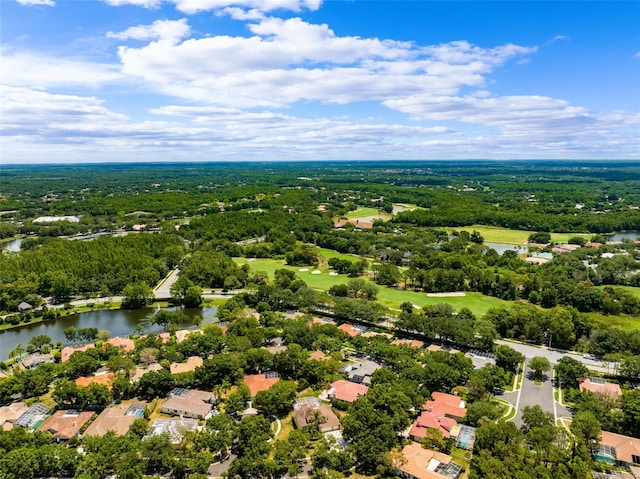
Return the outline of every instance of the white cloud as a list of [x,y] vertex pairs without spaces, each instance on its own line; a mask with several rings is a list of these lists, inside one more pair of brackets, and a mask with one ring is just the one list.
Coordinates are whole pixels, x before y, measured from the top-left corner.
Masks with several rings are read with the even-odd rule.
[[281,9],[297,12],[304,10],[317,10],[321,4],[321,0],[170,0],[175,4],[177,9],[188,14],[228,7],[236,7],[252,9],[265,12]]
[[131,27],[121,32],[108,32],[106,37],[124,40],[130,39],[141,40],[159,40],[174,43],[189,35],[191,31],[190,27],[187,22],[187,19],[184,18],[179,20],[158,20],[150,25],[140,25]]
[[154,9],[159,7],[163,0],[101,0],[109,5],[114,6],[133,5],[142,7],[146,8],[150,8]]
[[555,36],[543,44],[546,46],[547,46],[559,41],[565,41],[569,40],[569,37],[565,35],[557,35]]
[[221,36],[190,39],[170,45],[154,42],[139,48],[121,46],[118,51],[125,73],[141,80],[163,93],[193,101],[232,106],[285,106],[301,100],[314,100],[330,103],[343,103],[368,100],[385,100],[423,93],[455,94],[463,87],[483,87],[487,74],[511,58],[524,56],[534,52],[535,48],[507,44],[487,50],[463,41],[428,47],[419,47],[411,43],[360,37],[338,36],[326,25],[309,24],[298,18],[282,19],[262,16],[247,26],[253,37]]
[[15,0],[22,5],[29,6],[41,5],[46,6],[55,6],[55,2],[52,0]]
[[[152,109],[150,113],[161,120],[135,121],[127,116],[110,110],[104,101],[94,96],[60,95],[18,87],[1,87],[0,93],[3,99],[0,121],[3,162],[43,161],[222,160],[370,159],[375,158],[400,159],[497,158],[637,158],[637,127],[640,117],[622,112],[598,114],[546,97],[446,97],[432,100],[429,104],[442,120],[435,119],[427,125],[408,125],[378,121],[343,118],[306,118],[270,111],[248,111],[234,107],[169,105]],[[456,109],[468,119],[479,122],[481,132],[449,125],[446,109]],[[535,112],[523,114],[528,108]]]
[[[276,10],[287,10],[297,12],[304,10],[309,10],[316,11],[320,6],[323,0],[165,0],[166,3],[173,3],[178,10],[188,14],[193,14],[205,11],[224,9],[228,7],[243,8],[264,12],[268,12]],[[101,0],[106,3],[113,6],[133,5],[148,8],[158,8],[164,0]],[[49,0],[17,0],[26,2],[33,1],[51,1]]]
[[49,57],[33,53],[7,51],[3,49],[0,53],[2,57],[2,69],[0,75],[1,82],[5,85],[24,86],[35,88],[64,87],[75,86],[96,87],[104,83],[121,79],[120,69],[118,65],[95,63],[65,58]]

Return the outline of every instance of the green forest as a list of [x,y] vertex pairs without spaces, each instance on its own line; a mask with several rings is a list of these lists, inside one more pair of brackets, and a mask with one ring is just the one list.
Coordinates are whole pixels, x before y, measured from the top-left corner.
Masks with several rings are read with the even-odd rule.
[[[181,341],[176,335],[185,317],[161,310],[153,320],[172,335],[168,343],[132,332],[135,347],[130,351],[101,346],[109,334],[97,330],[68,335],[70,345],[96,344],[62,362],[61,346],[41,337],[0,357],[0,407],[18,398],[31,404],[42,400],[54,409],[104,410],[110,404],[146,401],[145,413],[125,436],[74,437],[66,444],[58,444],[49,433],[16,428],[0,434],[0,478],[67,476],[83,478],[160,476],[204,478],[210,465],[228,457],[226,478],[294,477],[304,470],[314,479],[392,477],[401,469],[408,430],[434,391],[458,395],[467,403],[464,425],[476,428],[475,445],[467,451],[436,430],[421,439],[425,448],[452,455],[468,478],[586,478],[597,472],[627,470],[625,463],[602,464],[594,454],[605,432],[639,438],[640,430],[640,166],[632,162],[521,162],[385,162],[148,164],[8,167],[0,170],[0,246],[20,242],[19,251],[3,250],[0,256],[0,328],[9,329],[55,318],[89,300],[93,307],[145,308],[157,300],[154,290],[174,272],[180,272],[165,301],[185,307],[216,304],[218,324],[205,326]],[[320,421],[308,429],[293,429],[292,404],[297,397],[318,396],[362,358],[378,363],[367,393],[352,403],[332,401],[347,447],[338,449],[320,433]],[[175,387],[216,392],[218,412],[175,447],[163,436],[143,439],[166,394]],[[566,423],[539,405],[520,410],[504,398],[528,381],[524,370],[532,371],[531,383],[553,382],[554,401],[571,411]],[[273,371],[281,380],[252,399],[243,383],[245,376]],[[620,387],[616,398],[584,392],[579,385],[591,375]],[[102,367],[115,375],[110,385],[77,386],[76,379],[93,374]],[[520,353],[515,344],[564,355],[551,363]],[[18,367],[29,353],[52,354],[52,361],[32,369]],[[172,374],[170,365],[198,356],[202,364],[189,373]],[[160,366],[132,381],[134,370],[154,363]],[[250,399],[258,410],[256,417],[241,415]],[[372,334],[348,334],[342,325],[354,325]],[[472,359],[474,354],[494,361],[479,367]],[[420,341],[420,348],[397,343],[393,340]],[[273,417],[281,422],[281,431],[273,432]],[[311,359],[319,351],[325,359]]]

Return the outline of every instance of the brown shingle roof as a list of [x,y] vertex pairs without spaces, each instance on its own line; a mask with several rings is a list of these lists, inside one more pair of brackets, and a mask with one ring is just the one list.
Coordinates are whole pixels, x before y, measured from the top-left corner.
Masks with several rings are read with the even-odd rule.
[[66,441],[77,435],[80,430],[83,426],[95,413],[88,411],[81,412],[66,410],[58,410],[43,423],[38,429],[44,432],[51,432],[54,439]]
[[192,356],[187,359],[187,361],[183,363],[172,363],[170,366],[170,370],[171,374],[176,374],[193,371],[198,367],[203,365],[203,359],[197,356]]
[[320,432],[326,432],[339,429],[340,421],[331,408],[326,405],[316,406],[310,404],[304,405],[293,412],[293,419],[295,424],[298,429],[303,429],[313,424],[313,411],[317,410],[321,414],[322,420],[318,426]]
[[109,431],[113,431],[120,436],[125,435],[137,417],[133,415],[127,416],[126,413],[128,408],[121,406],[106,408],[87,429],[83,435],[84,436],[102,436]]

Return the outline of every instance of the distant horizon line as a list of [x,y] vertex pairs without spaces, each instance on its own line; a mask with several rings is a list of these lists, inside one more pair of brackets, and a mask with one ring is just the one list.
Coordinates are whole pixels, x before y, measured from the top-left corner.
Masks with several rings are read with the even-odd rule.
[[320,160],[316,159],[310,160],[150,160],[128,161],[68,162],[45,162],[23,163],[6,163],[0,164],[0,170],[5,167],[61,166],[119,166],[164,164],[168,165],[189,164],[256,164],[267,163],[271,164],[284,163],[294,164],[307,163],[385,163],[464,163],[491,162],[501,163],[506,162],[517,162],[522,163],[526,162],[583,163],[612,162],[640,162],[640,158],[633,159],[625,158],[588,158],[580,159],[544,158],[512,159],[470,158],[468,159],[340,159]]

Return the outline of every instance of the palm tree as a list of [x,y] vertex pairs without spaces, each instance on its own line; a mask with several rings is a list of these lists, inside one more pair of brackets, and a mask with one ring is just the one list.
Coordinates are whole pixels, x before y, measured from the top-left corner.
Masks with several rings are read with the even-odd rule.
[[25,347],[21,344],[20,343],[16,345],[16,346],[9,354],[9,358],[19,360],[22,355],[23,355],[25,351]]

